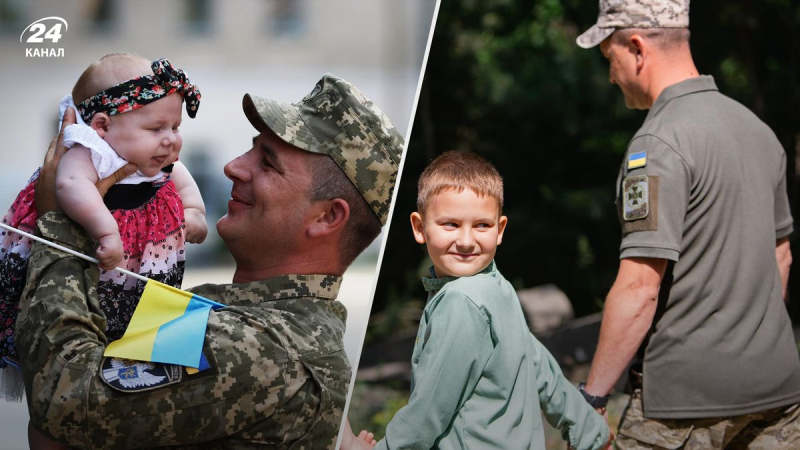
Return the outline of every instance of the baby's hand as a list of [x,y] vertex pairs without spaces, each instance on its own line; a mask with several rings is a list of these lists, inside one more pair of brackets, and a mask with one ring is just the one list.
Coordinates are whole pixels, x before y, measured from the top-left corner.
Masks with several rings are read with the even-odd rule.
[[116,267],[122,262],[123,254],[123,248],[119,233],[112,233],[112,234],[101,236],[98,240],[98,247],[96,253],[101,268],[105,270],[110,270]]
[[196,208],[186,208],[184,212],[185,228],[185,233],[186,241],[190,243],[202,243],[205,239],[207,235],[207,227],[205,214]]

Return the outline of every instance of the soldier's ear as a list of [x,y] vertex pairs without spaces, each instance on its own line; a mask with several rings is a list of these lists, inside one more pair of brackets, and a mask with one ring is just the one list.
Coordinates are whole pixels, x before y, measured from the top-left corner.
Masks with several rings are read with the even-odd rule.
[[644,66],[645,60],[649,53],[649,47],[647,41],[641,36],[635,33],[630,39],[630,43],[631,51],[636,59],[636,64],[637,74],[641,71]]
[[349,205],[346,201],[340,198],[333,198],[335,199],[317,201],[313,208],[313,219],[307,229],[308,237],[321,237],[342,230],[349,219],[350,212]]
[[424,233],[423,218],[419,212],[413,212],[410,217],[411,225],[415,240],[420,244],[424,244],[426,241]]

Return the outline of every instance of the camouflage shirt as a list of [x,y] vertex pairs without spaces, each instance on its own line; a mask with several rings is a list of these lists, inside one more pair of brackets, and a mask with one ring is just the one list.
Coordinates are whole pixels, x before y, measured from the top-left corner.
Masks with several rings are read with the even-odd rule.
[[[351,372],[343,347],[346,310],[335,298],[342,278],[325,275],[287,275],[253,283],[199,286],[191,291],[230,306],[210,314],[204,349],[211,368],[190,376],[179,366],[159,365],[172,375],[168,383],[125,392],[112,388],[101,376],[106,338],[103,333],[105,320],[96,295],[97,267],[37,242],[33,247],[17,332],[32,426],[53,438],[76,448],[130,448],[176,446],[188,448],[256,448],[333,449],[337,436]],[[60,213],[48,213],[37,222],[41,236],[87,254],[93,253],[93,244],[80,228]]]

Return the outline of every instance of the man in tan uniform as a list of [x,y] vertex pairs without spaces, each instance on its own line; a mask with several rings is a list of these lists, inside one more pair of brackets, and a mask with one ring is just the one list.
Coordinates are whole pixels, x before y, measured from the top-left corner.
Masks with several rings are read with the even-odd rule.
[[609,80],[620,87],[629,108],[650,109],[644,123],[630,142],[617,182],[617,203],[623,233],[618,276],[606,300],[600,339],[584,394],[594,406],[601,408],[613,385],[636,355],[631,378],[634,391],[619,428],[618,448],[686,448],[697,449],[742,448],[800,449],[800,362],[784,300],[791,256],[788,238],[793,229],[785,185],[786,154],[770,129],[742,105],[719,93],[712,77],[698,74],[689,47],[689,0],[601,0],[598,22],[576,40],[584,49],[598,45],[610,63]]

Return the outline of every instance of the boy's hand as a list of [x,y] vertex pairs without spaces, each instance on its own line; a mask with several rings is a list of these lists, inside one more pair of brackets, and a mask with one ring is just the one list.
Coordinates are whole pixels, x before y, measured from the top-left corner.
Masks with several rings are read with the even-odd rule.
[[603,407],[604,408],[596,408],[596,411],[604,418],[607,425],[609,429],[609,439],[605,446],[602,447],[602,450],[608,450],[613,448],[612,445],[616,437],[614,432],[609,424],[609,419],[608,415],[607,408]]
[[368,433],[366,430],[362,430],[357,438],[353,433],[348,419],[346,422],[341,443],[340,444],[339,450],[357,450],[362,449],[367,450],[372,449],[375,444],[377,444],[372,433]]
[[112,233],[112,234],[101,236],[98,240],[98,247],[96,253],[101,268],[105,270],[110,270],[116,267],[122,262],[123,254],[123,248],[119,233]]
[[205,239],[208,231],[207,227],[205,214],[196,208],[186,208],[184,212],[185,228],[185,238],[188,243],[202,243]]
[[[377,442],[373,440],[374,444],[370,444],[363,440],[358,437],[353,436],[351,431],[350,436],[352,437],[349,439],[343,439],[339,450],[371,450]],[[346,443],[350,445],[346,447]]]
[[374,438],[374,434],[371,432],[366,431],[368,430],[362,430],[357,437],[357,439],[359,439],[365,442],[371,446],[369,447],[374,447],[377,443],[377,442]]

